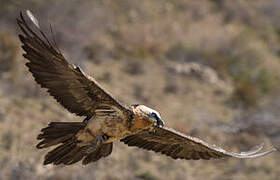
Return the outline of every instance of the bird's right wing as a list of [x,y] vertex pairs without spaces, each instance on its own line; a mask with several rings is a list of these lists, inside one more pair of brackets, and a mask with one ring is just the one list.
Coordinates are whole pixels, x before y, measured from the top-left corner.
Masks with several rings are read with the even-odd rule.
[[37,33],[29,27],[22,14],[22,12],[17,20],[17,22],[23,34],[19,35],[20,40],[23,44],[22,48],[26,53],[22,55],[29,61],[26,64],[36,81],[42,88],[47,88],[49,93],[64,107],[71,112],[81,116],[92,116],[97,108],[115,110],[124,116],[130,116],[130,110],[123,106],[99,85],[92,77],[84,73],[80,68],[68,63],[61,53],[58,48],[54,47],[40,28],[37,19],[32,15],[30,11],[27,11],[27,14],[35,26]]
[[263,145],[257,146],[253,150],[245,152],[237,153],[227,151],[217,146],[209,144],[205,142],[198,138],[186,135],[167,127],[156,127],[149,129],[144,130],[134,135],[129,136],[121,140],[123,142],[129,146],[134,146],[148,150],[150,150],[164,154],[173,158],[174,159],[185,159],[190,160],[207,159],[213,159],[229,157],[242,158],[253,158],[263,156],[277,150],[274,147],[267,151],[259,152],[263,147]]

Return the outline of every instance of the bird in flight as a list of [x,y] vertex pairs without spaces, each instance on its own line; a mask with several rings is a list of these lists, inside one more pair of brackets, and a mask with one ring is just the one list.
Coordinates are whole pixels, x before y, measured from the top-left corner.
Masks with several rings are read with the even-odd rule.
[[214,145],[209,144],[198,138],[183,134],[167,127],[158,112],[146,106],[137,104],[129,106],[125,106],[115,99],[97,83],[95,79],[85,73],[78,67],[68,62],[57,47],[55,42],[51,42],[41,29],[37,20],[30,11],[27,11],[27,16],[33,24],[33,29],[28,25],[22,12],[17,20],[17,23],[22,32],[19,36],[24,52],[23,56],[28,60],[26,65],[36,81],[42,88],[46,88],[48,93],[52,96],[65,108],[70,112],[86,118],[81,122],[50,122],[47,127],[43,128],[37,138],[40,142],[35,146],[39,149],[46,148],[53,146],[57,146],[47,153],[44,160],[44,165],[49,164],[60,165],[58,164],[70,165],[80,161],[84,164],[98,161],[99,159],[110,155],[113,148],[113,142],[120,141],[130,146],[135,146],[143,149],[150,150],[161,153],[176,159],[196,160],[201,159],[207,160],[230,157],[239,158],[253,158],[266,155],[277,150],[273,147],[267,151],[260,152],[264,145],[258,146],[251,151],[238,153],[230,152]]

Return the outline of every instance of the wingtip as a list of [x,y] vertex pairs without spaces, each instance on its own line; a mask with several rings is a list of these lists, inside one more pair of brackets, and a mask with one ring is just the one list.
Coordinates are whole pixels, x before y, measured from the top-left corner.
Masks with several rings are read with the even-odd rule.
[[23,15],[22,11],[19,12],[19,17],[16,18],[16,21],[19,26],[22,22],[23,16]]
[[47,159],[45,159],[43,163],[43,165],[47,165],[53,163]]
[[23,12],[21,10],[20,12],[20,19],[23,20],[24,20]]
[[270,148],[269,150],[262,152],[259,153],[257,152],[253,154],[248,155],[245,157],[243,158],[253,158],[265,156],[274,152],[275,151],[276,151],[278,150],[274,147]]
[[280,139],[275,139],[277,140],[273,139],[272,140],[272,145],[275,150],[279,152],[280,152]]
[[37,19],[30,10],[26,10],[26,13],[29,18],[35,26],[39,29],[40,29],[39,23]]
[[277,151],[280,152],[280,148],[278,147],[273,146],[272,150],[273,149],[275,150],[273,151]]
[[261,143],[261,144],[254,147],[250,150],[245,152],[240,152],[240,154],[245,155],[251,155],[255,154],[263,149],[264,145],[264,143]]

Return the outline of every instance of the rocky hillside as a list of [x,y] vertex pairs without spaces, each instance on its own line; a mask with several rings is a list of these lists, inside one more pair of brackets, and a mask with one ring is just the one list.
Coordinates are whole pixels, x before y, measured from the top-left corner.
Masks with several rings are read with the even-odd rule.
[[242,160],[231,159],[203,161],[194,161],[174,160],[165,156],[125,146],[121,143],[116,143],[112,155],[93,164],[86,166],[79,164],[67,167],[62,166],[42,165],[43,157],[47,150],[38,150],[34,147],[37,143],[36,137],[40,130],[51,121],[81,121],[82,119],[69,113],[36,84],[24,65],[26,61],[21,56],[22,52],[17,36],[19,30],[16,26],[15,19],[21,10],[30,9],[38,18],[44,30],[50,33],[49,26],[50,22],[54,30],[54,36],[65,57],[72,63],[79,65],[89,74],[96,78],[100,84],[122,102],[128,104],[144,104],[159,111],[168,125],[182,132],[190,134],[229,150],[242,151],[264,142],[267,148],[272,144],[280,146],[280,70],[280,22],[280,2],[276,0],[261,1],[225,0],[204,0],[198,1],[172,0],[125,0],[115,1],[111,0],[59,1],[26,0],[20,1],[13,1],[0,0],[0,157],[0,179],[16,180],[21,179],[128,179],[149,180],[172,179],[185,180],[206,179],[210,180],[223,179],[255,180],[256,179],[271,180],[280,178],[279,153],[256,159]]

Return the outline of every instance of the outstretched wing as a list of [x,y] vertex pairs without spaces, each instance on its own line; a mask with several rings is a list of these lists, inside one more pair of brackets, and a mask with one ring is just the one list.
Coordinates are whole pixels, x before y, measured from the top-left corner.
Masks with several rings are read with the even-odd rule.
[[191,160],[205,159],[207,160],[212,158],[214,159],[227,157],[244,158],[253,158],[263,156],[277,150],[274,148],[264,152],[258,152],[263,148],[263,144],[257,147],[250,151],[246,152],[236,153],[227,151],[221,148],[214,145],[211,145],[197,138],[185,135],[174,130],[166,127],[155,127],[151,129],[144,130],[137,134],[129,136],[121,140],[123,142],[129,146],[136,146],[144,149],[162,153],[175,159],[184,159]]
[[130,110],[124,107],[107,92],[103,89],[100,86],[93,78],[83,72],[80,68],[68,63],[59,50],[49,41],[44,33],[40,29],[37,19],[32,15],[30,11],[27,11],[27,14],[35,26],[37,33],[29,27],[21,12],[20,17],[17,22],[23,34],[20,34],[19,37],[23,45],[22,47],[25,52],[24,57],[30,61],[25,64],[34,77],[36,82],[44,88],[47,88],[49,93],[64,107],[71,112],[81,116],[92,116],[96,108],[100,107],[110,107],[128,115],[130,114]]

